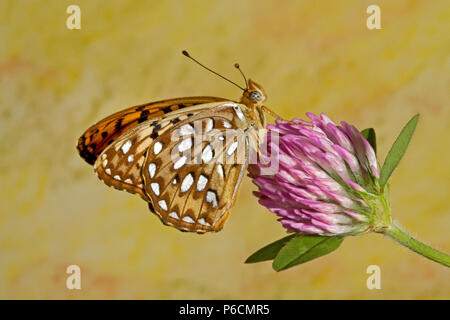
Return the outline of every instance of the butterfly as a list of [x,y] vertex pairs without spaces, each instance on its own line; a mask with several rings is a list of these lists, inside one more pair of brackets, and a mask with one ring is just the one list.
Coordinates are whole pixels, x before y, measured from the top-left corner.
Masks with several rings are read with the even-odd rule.
[[242,179],[247,169],[251,153],[258,150],[261,135],[266,125],[266,115],[279,116],[263,105],[266,99],[265,91],[260,85],[245,77],[238,64],[234,65],[241,73],[246,84],[244,88],[203,65],[183,50],[183,54],[205,68],[242,89],[243,94],[239,102],[223,98],[206,96],[177,98],[148,103],[128,108],[113,114],[101,120],[87,129],[79,139],[77,147],[79,154],[85,161],[94,166],[94,171],[101,180],[109,186],[138,195],[147,202],[150,210],[158,216],[163,223],[183,231],[202,233],[221,231],[237,196]]

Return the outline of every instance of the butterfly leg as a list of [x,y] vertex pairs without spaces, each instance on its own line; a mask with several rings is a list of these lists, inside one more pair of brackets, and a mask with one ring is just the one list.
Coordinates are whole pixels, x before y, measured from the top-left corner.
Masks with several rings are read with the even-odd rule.
[[[269,108],[265,106],[262,106],[262,110],[266,113],[272,116],[277,119],[279,119],[283,121],[288,121],[280,116]],[[309,127],[314,127],[313,125],[307,124],[302,124]]]
[[269,108],[265,106],[262,106],[262,108],[263,112],[264,112],[270,115],[276,119],[281,119],[279,120],[287,121],[287,120],[283,118],[279,115],[273,111]]

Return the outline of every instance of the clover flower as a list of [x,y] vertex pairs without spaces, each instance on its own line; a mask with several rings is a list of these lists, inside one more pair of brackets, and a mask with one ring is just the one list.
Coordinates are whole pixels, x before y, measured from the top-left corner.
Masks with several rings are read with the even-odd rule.
[[[344,122],[339,126],[324,114],[319,117],[308,112],[311,122],[295,119],[290,122],[278,120],[267,128],[273,133],[266,136],[267,151],[262,150],[259,164],[250,166],[250,175],[260,191],[254,193],[259,199],[260,203],[279,216],[279,220],[286,229],[300,233],[325,235],[353,234],[368,231],[374,219],[373,215],[380,203],[378,179],[379,171],[374,150],[370,144],[356,128]],[[269,161],[273,152],[278,153],[279,171],[269,176],[259,175],[259,168]],[[280,137],[275,142],[272,138],[274,133]]]
[[257,161],[249,166],[249,175],[259,189],[255,194],[259,199],[259,203],[277,215],[282,225],[291,234],[258,250],[247,259],[245,263],[250,263],[273,260],[273,269],[279,271],[301,264],[329,253],[337,249],[346,236],[369,232],[381,233],[427,258],[450,268],[450,256],[427,245],[413,238],[392,221],[388,199],[389,189],[388,180],[403,156],[415,130],[419,116],[414,116],[403,129],[391,148],[380,171],[376,156],[376,132],[370,128],[360,132],[353,126],[345,122],[338,125],[325,115],[317,116],[308,112],[309,121],[295,119],[290,122],[279,120],[273,125],[269,125]]

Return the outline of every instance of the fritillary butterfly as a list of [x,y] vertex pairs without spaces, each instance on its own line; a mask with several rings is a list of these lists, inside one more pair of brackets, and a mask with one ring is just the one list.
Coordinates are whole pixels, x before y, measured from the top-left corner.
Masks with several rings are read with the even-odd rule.
[[[129,108],[108,116],[92,126],[79,138],[77,148],[81,157],[90,164],[94,165],[95,172],[104,183],[117,189],[137,194],[147,202],[150,210],[158,216],[163,223],[183,231],[202,233],[221,231],[236,198],[243,176],[246,171],[251,151],[257,149],[260,142],[258,132],[266,126],[266,113],[276,115],[263,105],[266,95],[262,87],[252,80],[247,80],[236,63],[246,83],[246,89],[234,84],[244,91],[240,102],[222,98],[205,96],[178,98],[154,102]],[[227,79],[206,67],[183,51],[185,55],[212,72],[231,82]]]

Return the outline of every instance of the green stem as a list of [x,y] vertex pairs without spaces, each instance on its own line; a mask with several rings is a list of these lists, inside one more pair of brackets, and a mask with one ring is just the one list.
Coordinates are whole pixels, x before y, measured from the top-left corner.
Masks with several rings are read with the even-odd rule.
[[429,259],[439,263],[445,266],[450,267],[450,256],[427,245],[415,239],[408,234],[393,223],[386,227],[382,232],[396,241],[402,245]]

